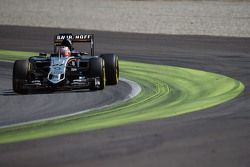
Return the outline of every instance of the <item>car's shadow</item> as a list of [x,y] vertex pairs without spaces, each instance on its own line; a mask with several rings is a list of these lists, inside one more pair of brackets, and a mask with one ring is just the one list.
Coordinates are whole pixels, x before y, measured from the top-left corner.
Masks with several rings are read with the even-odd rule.
[[29,95],[33,95],[50,94],[57,94],[74,93],[78,93],[91,92],[95,92],[95,91],[87,89],[83,89],[67,90],[50,90],[44,89],[30,90],[25,94],[19,94],[15,92],[11,89],[5,89],[7,90],[3,90],[0,94],[2,96],[12,96]]
[[12,96],[17,94],[11,89],[7,90],[3,90],[0,95],[5,96]]

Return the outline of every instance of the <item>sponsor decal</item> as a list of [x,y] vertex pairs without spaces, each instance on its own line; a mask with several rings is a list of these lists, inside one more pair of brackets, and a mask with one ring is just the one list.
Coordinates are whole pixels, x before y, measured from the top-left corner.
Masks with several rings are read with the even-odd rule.
[[75,35],[75,39],[85,40],[90,39],[91,39],[91,35]]
[[73,35],[57,35],[56,38],[58,40],[71,39],[73,39]]
[[79,35],[74,35],[76,36],[70,35],[58,35],[56,36],[56,40],[59,40],[69,39],[73,40],[71,39],[80,40],[90,40],[92,35],[88,34],[81,34]]

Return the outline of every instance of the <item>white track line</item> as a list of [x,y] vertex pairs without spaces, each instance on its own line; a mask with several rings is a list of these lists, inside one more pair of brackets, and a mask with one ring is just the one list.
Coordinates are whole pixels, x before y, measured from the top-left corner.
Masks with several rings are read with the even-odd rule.
[[[20,123],[12,124],[8,125],[0,126],[0,129],[12,127],[24,125],[35,123],[46,121],[58,119],[68,117],[77,115],[88,112],[96,110],[102,109],[116,105],[129,100],[130,99],[136,96],[141,92],[141,88],[140,85],[135,82],[124,78],[120,78],[120,81],[123,81],[127,83],[132,89],[131,91],[126,98],[120,101],[118,101],[114,103],[107,105],[106,105],[99,107],[88,109],[81,111],[69,114],[57,116],[43,119],[41,119],[30,121]],[[4,62],[8,62],[13,63],[13,61],[2,61]]]

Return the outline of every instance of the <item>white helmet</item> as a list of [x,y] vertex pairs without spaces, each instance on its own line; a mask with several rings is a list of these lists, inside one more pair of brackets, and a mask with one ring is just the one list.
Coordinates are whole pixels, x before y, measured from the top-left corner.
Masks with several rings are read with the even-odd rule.
[[69,48],[65,46],[64,46],[60,48],[60,54],[65,57],[70,57],[71,56],[71,52]]

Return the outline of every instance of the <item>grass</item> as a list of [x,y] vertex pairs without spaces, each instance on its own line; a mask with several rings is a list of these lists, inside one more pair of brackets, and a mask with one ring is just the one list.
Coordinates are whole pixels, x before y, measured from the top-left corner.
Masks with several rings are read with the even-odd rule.
[[16,51],[4,50],[0,50],[0,60],[6,60],[13,61],[19,59],[25,59],[29,57],[38,55],[37,53],[33,52],[22,52]]
[[[244,89],[244,85],[240,82],[231,78],[222,75],[196,70],[162,65],[158,65],[121,61],[120,63],[121,75],[126,78],[135,81],[141,86],[142,90],[138,96],[126,102],[116,106],[91,112],[49,121],[34,123],[26,125],[0,129],[0,143],[10,143],[41,138],[45,138],[64,134],[75,133],[123,125],[138,122],[149,120],[165,118],[178,115],[196,111],[217,105],[232,99],[239,95]],[[19,55],[26,55],[22,52],[16,52],[0,51],[0,59],[3,52],[6,56],[9,52],[13,58],[19,58]]]

